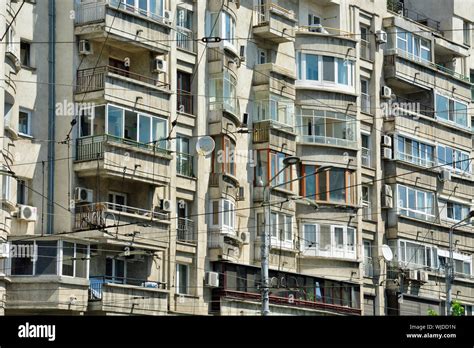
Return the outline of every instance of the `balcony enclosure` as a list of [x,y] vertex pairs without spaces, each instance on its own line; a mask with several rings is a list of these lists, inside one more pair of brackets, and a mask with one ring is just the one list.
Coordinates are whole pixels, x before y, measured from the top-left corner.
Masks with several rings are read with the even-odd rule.
[[193,12],[187,9],[178,7],[177,12],[176,34],[177,46],[180,49],[190,52],[194,52],[195,50],[194,34],[193,29]]
[[281,97],[271,93],[265,92],[255,92],[255,102],[254,117],[253,123],[269,120],[273,123],[288,126],[293,130],[294,124],[294,101],[288,98]]
[[263,39],[279,44],[279,43],[290,42],[294,41],[295,29],[297,21],[295,14],[292,10],[288,9],[281,5],[275,3],[275,1],[268,0],[266,1],[260,1],[258,5],[254,7],[254,21],[253,32],[254,36]]
[[229,112],[234,115],[238,115],[237,87],[237,81],[233,74],[226,70],[224,72],[219,74],[215,74],[210,77],[209,84],[209,104],[210,110],[220,110]]
[[327,110],[323,110],[300,108],[297,112],[297,127],[299,135],[299,142],[313,144],[323,144],[330,145],[353,148],[357,148],[356,123],[356,118],[346,114]]

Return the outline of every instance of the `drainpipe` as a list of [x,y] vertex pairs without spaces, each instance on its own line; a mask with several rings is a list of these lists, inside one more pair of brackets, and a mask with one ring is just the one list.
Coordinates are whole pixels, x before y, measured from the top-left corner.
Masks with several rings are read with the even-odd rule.
[[47,195],[48,199],[47,212],[47,233],[51,235],[54,231],[54,202],[55,198],[54,191],[55,165],[54,161],[55,157],[55,105],[56,101],[55,92],[55,57],[56,23],[55,25],[56,13],[55,0],[49,0],[48,8],[49,28],[49,38],[48,69],[49,78],[48,79],[49,86],[48,101],[48,139],[50,140],[48,143],[48,190]]

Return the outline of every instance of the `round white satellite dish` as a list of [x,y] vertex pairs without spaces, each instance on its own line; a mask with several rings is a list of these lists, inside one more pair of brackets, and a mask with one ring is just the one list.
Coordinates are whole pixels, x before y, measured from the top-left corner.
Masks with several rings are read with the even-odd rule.
[[198,140],[196,144],[196,150],[199,155],[207,156],[213,152],[215,148],[215,142],[213,138],[209,136],[205,136],[198,139]]
[[382,244],[381,250],[383,258],[387,261],[392,261],[393,257],[393,255],[392,251],[388,245],[384,244],[383,246]]

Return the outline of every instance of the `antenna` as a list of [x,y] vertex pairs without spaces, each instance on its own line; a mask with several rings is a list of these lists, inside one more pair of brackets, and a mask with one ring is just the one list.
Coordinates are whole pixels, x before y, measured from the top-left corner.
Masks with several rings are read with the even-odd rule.
[[392,251],[388,245],[384,244],[383,244],[381,248],[382,256],[385,260],[385,261],[389,262],[392,261],[393,257],[393,255]]
[[196,150],[199,155],[206,156],[210,154],[214,151],[215,147],[215,142],[213,138],[209,136],[206,136],[199,138],[196,144]]

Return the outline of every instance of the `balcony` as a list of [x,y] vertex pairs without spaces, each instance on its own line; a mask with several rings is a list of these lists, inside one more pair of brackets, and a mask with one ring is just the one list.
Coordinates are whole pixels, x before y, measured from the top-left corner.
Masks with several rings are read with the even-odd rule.
[[177,27],[176,32],[177,48],[189,52],[194,53],[195,51],[195,47],[194,34],[192,30],[185,28],[181,27]]
[[263,39],[268,40],[274,43],[294,42],[295,38],[295,30],[297,21],[294,12],[270,2],[264,5],[254,6],[254,14],[255,22],[253,28],[253,32],[254,36]]
[[449,90],[455,90],[454,94],[466,99],[470,99],[471,95],[471,86],[469,77],[432,62],[422,60],[405,51],[396,48],[392,48],[385,51],[384,64],[384,73],[390,85],[406,93],[417,92],[421,90],[428,90],[433,88],[433,86],[437,86],[442,89]]
[[399,15],[416,22],[432,29],[436,31],[440,32],[440,22],[429,18],[425,15],[410,9],[406,7],[405,3],[395,0],[387,0],[387,9]]
[[372,258],[370,257],[366,257],[364,258],[363,267],[363,271],[364,277],[367,277],[372,278],[374,275],[374,263]]
[[363,93],[362,92],[360,96],[361,98],[361,112],[365,113],[366,114],[372,114],[371,111],[371,96],[367,94]]
[[253,144],[263,144],[264,148],[269,148],[279,152],[283,148],[290,153],[296,153],[296,135],[294,132],[294,127],[276,122],[272,120],[267,120],[256,123],[254,121],[253,138]]
[[263,91],[276,94],[286,98],[295,99],[295,89],[294,85],[296,77],[295,73],[293,71],[273,63],[267,63],[265,64],[256,64],[254,68],[253,81],[254,90]]
[[89,39],[94,38],[98,39],[107,36],[110,43],[121,47],[126,46],[137,46],[157,52],[168,52],[170,49],[170,22],[160,15],[151,11],[147,11],[125,3],[125,1],[115,0],[97,0],[96,2],[78,3],[75,10],[75,34],[83,36]]
[[345,245],[345,246],[341,245],[341,247],[334,247],[329,245],[327,246],[317,245],[304,247],[302,255],[306,257],[321,257],[342,259],[351,260],[356,260],[356,252],[354,246]]
[[159,110],[166,114],[170,113],[169,98],[171,93],[170,86],[167,82],[167,74],[161,73],[156,77],[142,75],[110,66],[103,66],[95,68],[77,70],[76,100],[82,102],[89,100],[95,101],[99,99],[103,101],[112,101],[135,108],[141,108],[154,113]]
[[194,221],[190,219],[184,218],[178,218],[177,223],[177,240],[180,241],[188,243],[196,243],[197,239],[194,232]]
[[[102,175],[116,176],[122,178],[138,180],[155,184],[159,182],[168,182],[170,177],[169,163],[172,158],[168,150],[164,149],[164,145],[160,147],[142,143],[109,135],[99,135],[80,138],[76,140],[76,157],[74,169],[78,175],[82,177]],[[124,167],[127,168],[124,172]]]
[[89,304],[88,311],[93,312],[106,314],[107,313],[145,315],[164,315],[167,313],[168,299],[168,293],[163,284],[158,282],[128,278],[124,278],[104,276],[91,276],[89,290]]

